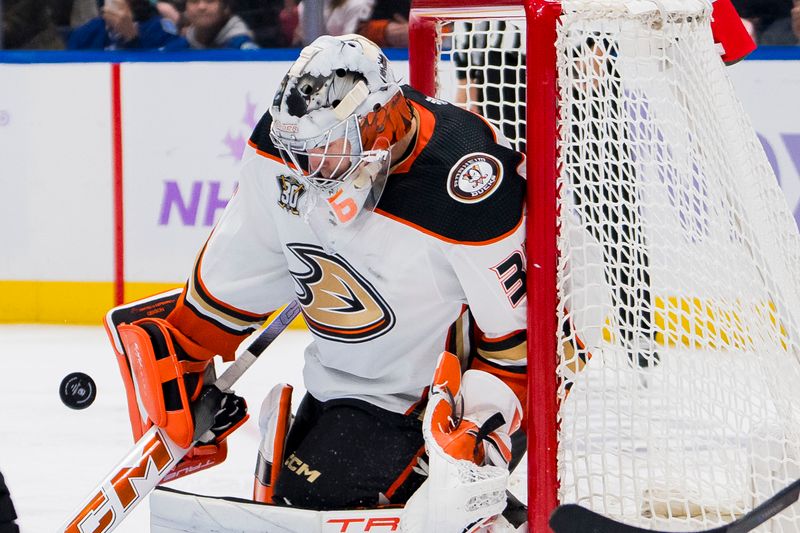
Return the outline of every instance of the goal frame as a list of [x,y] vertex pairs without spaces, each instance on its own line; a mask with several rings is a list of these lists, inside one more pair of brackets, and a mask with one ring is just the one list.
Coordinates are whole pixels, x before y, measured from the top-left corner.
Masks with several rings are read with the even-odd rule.
[[436,91],[436,23],[461,18],[479,18],[481,8],[489,14],[506,9],[524,9],[527,32],[526,49],[526,112],[527,231],[528,366],[527,433],[528,441],[528,510],[530,531],[549,531],[549,516],[558,504],[557,495],[559,485],[557,471],[558,429],[557,376],[557,262],[558,258],[557,193],[558,95],[556,61],[556,24],[561,12],[560,3],[549,0],[414,0],[409,19],[409,60],[410,84],[425,94],[434,96]]

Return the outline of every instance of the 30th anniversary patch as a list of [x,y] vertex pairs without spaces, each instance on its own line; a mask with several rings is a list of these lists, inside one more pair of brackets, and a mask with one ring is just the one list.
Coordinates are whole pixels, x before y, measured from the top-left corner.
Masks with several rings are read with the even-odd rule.
[[486,153],[472,153],[461,158],[450,171],[448,182],[448,193],[455,200],[465,203],[472,203],[480,201],[490,196],[498,187],[502,180],[502,166],[498,159]]

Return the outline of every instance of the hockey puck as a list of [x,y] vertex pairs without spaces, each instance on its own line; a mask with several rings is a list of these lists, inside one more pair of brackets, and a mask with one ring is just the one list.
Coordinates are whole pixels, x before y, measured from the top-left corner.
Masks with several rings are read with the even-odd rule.
[[85,373],[79,372],[74,372],[67,375],[61,382],[59,391],[60,397],[63,403],[70,408],[78,410],[87,408],[92,404],[96,396],[96,385],[93,379]]

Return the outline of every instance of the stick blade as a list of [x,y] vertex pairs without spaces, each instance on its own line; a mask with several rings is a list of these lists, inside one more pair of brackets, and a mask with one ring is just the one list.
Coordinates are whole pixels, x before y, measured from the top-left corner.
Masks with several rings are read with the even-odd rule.
[[619,523],[595,512],[576,504],[564,504],[556,508],[549,521],[550,526],[555,533],[652,533],[652,531]]

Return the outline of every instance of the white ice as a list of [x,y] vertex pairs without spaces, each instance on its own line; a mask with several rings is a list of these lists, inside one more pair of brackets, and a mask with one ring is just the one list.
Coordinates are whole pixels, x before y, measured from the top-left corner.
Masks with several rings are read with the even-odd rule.
[[[133,443],[122,382],[114,354],[102,327],[22,325],[0,325],[0,468],[6,479],[17,511],[21,533],[47,533],[55,531],[129,450]],[[304,393],[301,377],[303,347],[311,340],[308,331],[289,330],[285,331],[233,389],[247,398],[251,417],[242,428],[229,437],[229,458],[221,465],[170,483],[170,487],[205,494],[250,497],[259,436],[257,421],[261,400],[275,383],[288,382],[295,386],[294,401],[295,408]],[[84,371],[95,380],[98,392],[95,402],[83,411],[71,410],[60,401],[58,390],[63,377],[73,371]],[[146,500],[115,531],[122,533],[141,533],[149,531],[149,509]]]

